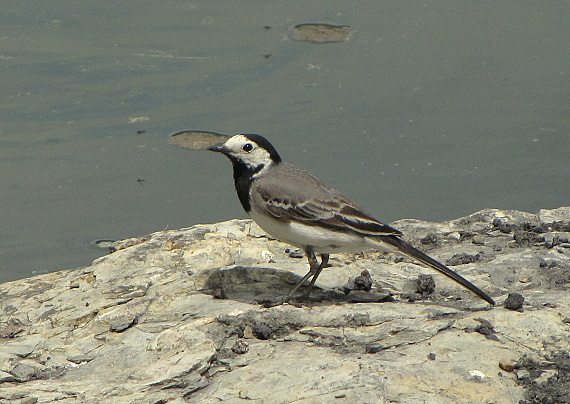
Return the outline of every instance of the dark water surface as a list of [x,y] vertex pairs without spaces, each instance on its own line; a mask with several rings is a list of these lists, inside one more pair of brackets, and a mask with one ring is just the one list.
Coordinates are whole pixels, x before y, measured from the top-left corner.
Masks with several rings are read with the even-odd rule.
[[[137,236],[154,231],[245,216],[233,191],[230,164],[220,156],[168,146],[167,135],[183,130],[196,129],[227,133],[260,133],[269,137],[284,158],[310,171],[354,199],[384,222],[409,217],[437,221],[455,218],[488,207],[536,211],[570,204],[570,2],[501,1],[497,2],[434,1],[430,2],[261,1],[218,1],[27,2],[4,0],[0,17],[0,210],[0,282],[90,263],[105,252],[91,245],[95,240]],[[319,22],[351,26],[353,36],[347,43],[318,44],[291,40],[294,25]]]

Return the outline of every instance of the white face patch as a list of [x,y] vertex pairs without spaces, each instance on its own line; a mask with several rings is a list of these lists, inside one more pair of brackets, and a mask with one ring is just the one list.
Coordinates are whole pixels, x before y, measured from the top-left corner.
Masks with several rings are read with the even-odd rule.
[[268,151],[261,147],[256,143],[250,140],[245,135],[235,135],[225,142],[224,146],[228,148],[231,156],[240,160],[249,167],[254,168],[264,165],[266,168],[273,164],[273,162]]

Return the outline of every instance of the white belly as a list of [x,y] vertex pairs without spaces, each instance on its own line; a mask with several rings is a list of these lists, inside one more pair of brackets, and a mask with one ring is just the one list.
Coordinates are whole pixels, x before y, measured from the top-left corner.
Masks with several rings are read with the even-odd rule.
[[337,232],[317,226],[311,226],[296,222],[292,222],[286,223],[275,220],[252,209],[250,213],[253,220],[266,232],[271,236],[279,240],[301,248],[312,246],[315,252],[321,253],[356,252],[372,249],[377,249],[393,251],[388,245],[372,239],[364,237],[355,233],[347,233]]

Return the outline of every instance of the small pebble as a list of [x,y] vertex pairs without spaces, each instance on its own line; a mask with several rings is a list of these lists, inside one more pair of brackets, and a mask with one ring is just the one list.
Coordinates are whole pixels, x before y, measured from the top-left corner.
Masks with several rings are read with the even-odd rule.
[[238,339],[232,347],[231,349],[234,353],[239,354],[243,354],[248,352],[249,350],[249,344],[243,340],[242,339]]
[[474,328],[474,332],[475,331],[485,336],[487,339],[492,340],[499,341],[498,337],[495,334],[496,332],[491,322],[485,319],[481,318],[476,318],[475,320],[479,322],[481,324]]
[[416,287],[416,292],[423,295],[427,295],[432,294],[435,290],[436,285],[433,276],[431,275],[420,274],[416,281],[417,286]]
[[526,379],[530,378],[530,373],[528,370],[524,369],[518,369],[520,370],[516,370],[515,373],[517,377],[518,380]]
[[523,304],[524,302],[524,298],[521,294],[517,293],[509,293],[508,297],[507,298],[504,303],[504,307],[510,310],[521,311],[522,311]]
[[484,379],[486,378],[486,375],[482,372],[478,370],[471,370],[470,372],[469,370],[470,377],[475,380],[480,382],[485,380]]
[[373,281],[370,272],[367,270],[363,270],[360,276],[357,276],[354,280],[354,286],[356,290],[359,290],[370,291],[372,287]]
[[503,370],[508,372],[512,372],[515,369],[516,361],[515,361],[511,359],[503,359],[499,361],[499,367]]
[[115,320],[111,323],[109,327],[110,331],[114,332],[119,333],[123,332],[138,323],[138,316],[134,315],[127,315],[120,317]]

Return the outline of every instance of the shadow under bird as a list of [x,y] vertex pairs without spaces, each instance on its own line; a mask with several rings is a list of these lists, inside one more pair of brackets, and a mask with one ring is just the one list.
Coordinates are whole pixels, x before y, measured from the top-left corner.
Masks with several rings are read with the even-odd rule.
[[[308,259],[310,270],[282,301],[286,303],[306,281],[312,277],[306,294],[307,298],[321,271],[328,262],[330,253],[343,252],[356,252],[375,249],[407,255],[449,277],[492,305],[494,300],[477,287],[455,272],[403,240],[401,232],[375,219],[356,204],[309,173],[283,161],[273,145],[262,136],[254,134],[238,134],[228,139],[223,145],[210,147],[208,150],[225,154],[232,163],[236,191],[243,208],[262,229],[277,239],[303,249]],[[317,253],[321,255],[321,262],[316,257]]]

